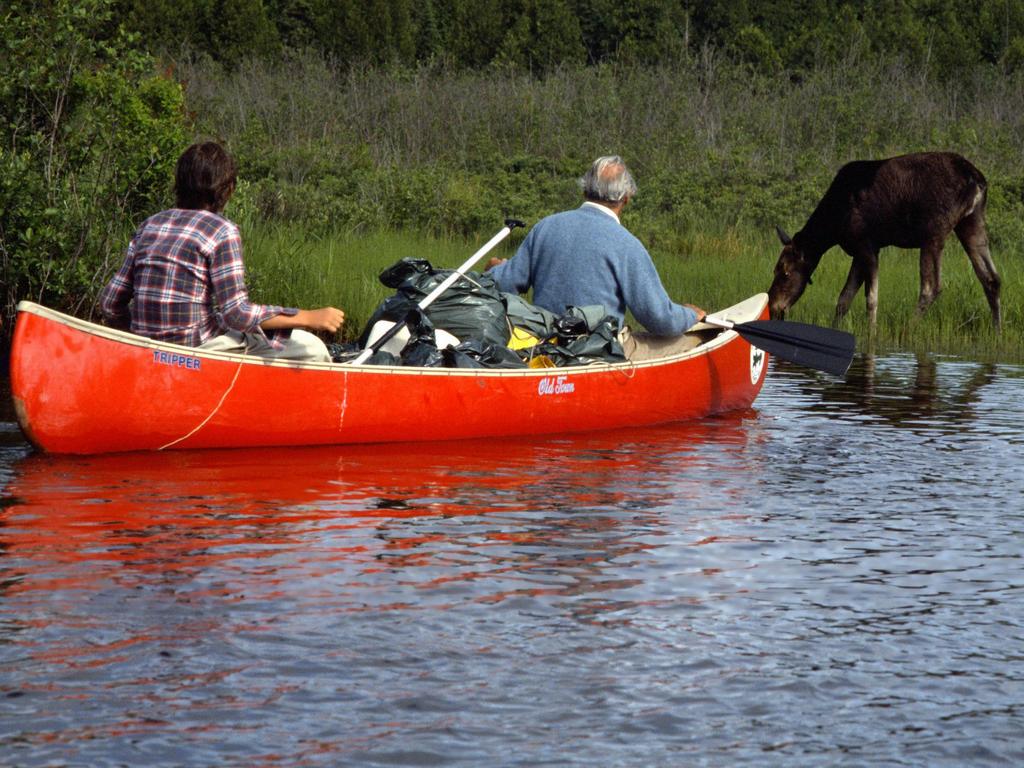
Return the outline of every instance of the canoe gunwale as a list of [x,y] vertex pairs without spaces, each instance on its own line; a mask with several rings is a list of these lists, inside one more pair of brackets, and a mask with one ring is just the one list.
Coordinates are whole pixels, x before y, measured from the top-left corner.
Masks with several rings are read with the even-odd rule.
[[[690,330],[720,330],[716,336],[682,353],[641,361],[626,361],[619,363],[598,361],[585,365],[550,368],[499,369],[493,368],[456,368],[368,365],[356,366],[346,363],[336,363],[278,360],[236,353],[210,351],[151,339],[65,314],[25,299],[17,304],[17,312],[33,314],[90,335],[133,346],[203,359],[231,362],[260,367],[275,367],[299,370],[316,370],[362,374],[369,373],[402,375],[514,377],[549,377],[552,370],[558,370],[560,375],[615,370],[627,373],[635,369],[657,367],[704,355],[716,348],[728,344],[737,336],[736,332],[701,323]],[[744,302],[713,315],[736,323],[755,319],[761,312],[735,311],[748,306],[754,307],[762,298],[767,301],[767,294],[758,294]]]

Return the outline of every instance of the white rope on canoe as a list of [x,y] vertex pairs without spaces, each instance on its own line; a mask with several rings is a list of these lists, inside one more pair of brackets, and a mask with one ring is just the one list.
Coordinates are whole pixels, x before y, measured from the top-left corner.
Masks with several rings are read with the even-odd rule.
[[186,434],[158,448],[157,451],[161,451],[169,448],[187,439],[196,433],[206,425],[215,415],[219,410],[233,389],[241,371],[245,361],[243,359],[239,364],[228,387],[222,395],[218,403],[203,421]]

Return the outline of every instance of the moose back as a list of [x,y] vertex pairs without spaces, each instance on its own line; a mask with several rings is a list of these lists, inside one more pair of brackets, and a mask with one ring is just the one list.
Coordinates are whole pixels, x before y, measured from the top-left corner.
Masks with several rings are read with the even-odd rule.
[[801,297],[824,253],[837,244],[852,258],[849,274],[836,304],[836,320],[845,315],[860,286],[864,284],[867,309],[872,326],[877,319],[878,259],[881,247],[920,248],[920,292],[916,311],[923,313],[939,295],[941,259],[945,241],[953,231],[966,251],[986,295],[995,327],[1000,328],[1000,280],[989,250],[985,221],[987,183],[982,173],[963,156],[945,152],[928,152],[904,155],[882,160],[855,161],[842,166],[803,228],[791,238],[779,227],[778,232],[784,246],[777,263],[769,292],[770,316],[779,319]]

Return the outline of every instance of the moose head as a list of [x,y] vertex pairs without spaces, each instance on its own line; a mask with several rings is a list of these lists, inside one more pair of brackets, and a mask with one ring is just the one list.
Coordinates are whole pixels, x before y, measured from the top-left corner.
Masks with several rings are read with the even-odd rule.
[[772,319],[783,319],[786,311],[800,298],[805,289],[811,282],[811,275],[816,265],[808,260],[802,250],[782,228],[777,226],[776,231],[783,245],[783,249],[775,266],[773,281],[768,291],[770,315]]

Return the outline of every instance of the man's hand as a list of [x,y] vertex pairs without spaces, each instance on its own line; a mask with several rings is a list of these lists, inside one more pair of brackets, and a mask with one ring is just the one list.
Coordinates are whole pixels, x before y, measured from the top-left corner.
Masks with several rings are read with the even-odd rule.
[[684,304],[684,306],[690,309],[696,313],[697,317],[697,322],[703,321],[707,315],[706,311],[705,311],[696,305],[690,304]]
[[493,257],[487,262],[486,269],[490,269],[501,264],[505,263],[508,259],[496,257]]

